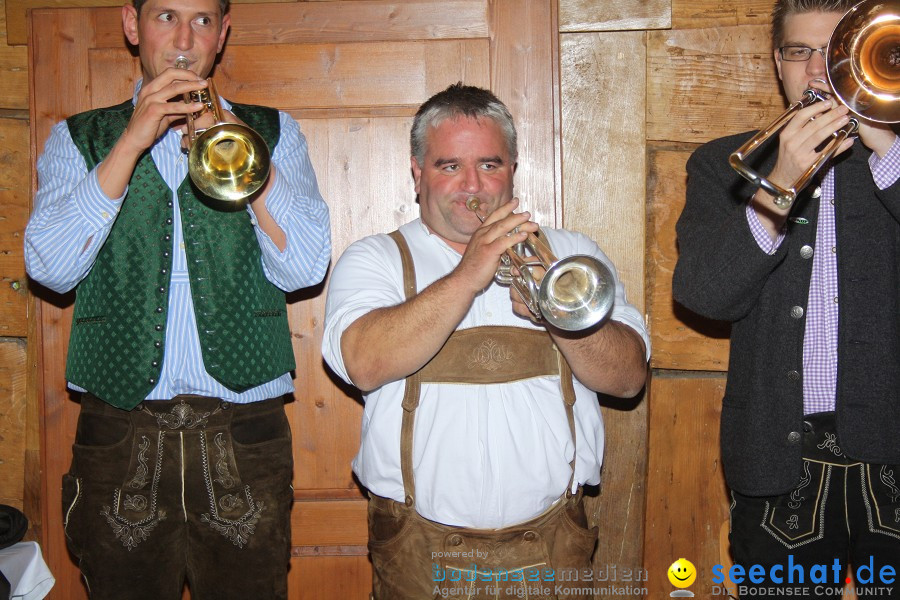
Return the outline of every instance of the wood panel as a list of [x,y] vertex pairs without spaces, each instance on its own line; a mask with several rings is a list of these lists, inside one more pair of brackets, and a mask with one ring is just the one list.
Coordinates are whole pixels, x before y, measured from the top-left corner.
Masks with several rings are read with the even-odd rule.
[[[644,109],[646,90],[643,69],[645,58],[644,34],[635,32],[600,34],[565,34],[561,36],[561,62],[564,187],[564,226],[584,232],[595,240],[614,262],[625,285],[630,300],[643,311],[645,188],[643,175],[645,168]],[[599,525],[601,543],[595,556],[595,564],[600,570],[605,564],[633,568],[641,564],[646,460],[646,405],[639,398],[625,402],[603,398],[603,414],[607,442],[604,457],[603,478],[599,498],[588,498],[587,505],[593,522]],[[596,90],[616,90],[616,102],[610,102],[608,95],[598,94]]]
[[711,567],[721,563],[719,551],[719,534],[722,523],[727,520],[729,502],[719,457],[719,420],[726,377],[722,374],[704,374],[697,376],[686,376],[682,373],[656,371],[651,384],[650,430],[644,563],[649,575],[647,586],[651,593],[650,598],[662,597],[673,589],[666,576],[669,565],[681,556],[693,563],[697,570],[697,579],[690,589],[699,598],[712,598]]
[[26,410],[25,377],[26,346],[24,340],[16,339],[0,338],[0,440],[4,449],[0,457],[0,503],[22,509],[24,493],[24,460],[26,437]]
[[673,29],[709,28],[753,24],[769,25],[770,21],[770,15],[774,0],[673,0],[672,9],[672,25]]
[[17,118],[0,118],[0,205],[2,209],[0,213],[0,337],[24,337],[26,333],[26,287],[23,260],[23,235],[29,212],[29,186],[30,158],[28,141],[29,125],[28,120]]
[[12,42],[7,37],[7,23],[5,7],[6,0],[0,0],[0,80],[3,84],[0,88],[0,109],[27,109],[28,87],[27,62],[27,50],[24,46],[18,47],[11,46]]
[[[350,554],[352,553],[365,555],[368,538],[366,509],[367,500],[331,501],[313,501],[295,502],[291,517],[291,533],[293,547],[329,547],[332,553]],[[329,527],[323,527],[322,523],[327,523]]]
[[672,0],[621,0],[605,2],[597,2],[597,0],[565,0],[560,2],[560,31],[565,33],[574,32],[664,29],[671,27]]
[[305,600],[324,600],[367,599],[371,590],[372,573],[371,564],[367,556],[318,556],[316,557],[296,557],[291,559],[288,581],[289,590],[303,590],[290,593],[290,597]]
[[666,141],[700,142],[764,126],[783,111],[784,103],[775,71],[770,45],[768,27],[761,25],[742,26],[658,32],[648,32],[648,89],[647,136],[649,140]]
[[678,255],[675,230],[676,223],[684,207],[686,178],[685,163],[697,145],[654,143],[648,147],[649,167],[648,186],[649,202],[647,214],[648,237],[647,254],[647,284],[648,312],[653,351],[651,365],[656,368],[671,369],[727,371],[730,328],[728,324],[702,318],[677,304],[672,297],[672,277]]

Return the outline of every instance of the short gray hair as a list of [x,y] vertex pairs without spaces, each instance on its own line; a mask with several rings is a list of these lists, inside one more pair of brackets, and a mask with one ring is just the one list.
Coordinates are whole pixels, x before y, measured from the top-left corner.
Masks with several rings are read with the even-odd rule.
[[792,15],[813,12],[839,12],[844,13],[857,4],[860,0],[776,0],[772,14],[772,41],[774,49],[783,46],[784,24],[787,17]]
[[459,81],[433,96],[420,106],[415,116],[410,134],[411,154],[419,165],[423,166],[426,149],[426,135],[430,127],[435,127],[446,119],[463,116],[475,119],[485,118],[492,119],[500,128],[504,136],[511,161],[515,163],[517,159],[517,136],[512,116],[506,106],[490,91],[479,87],[462,85]]

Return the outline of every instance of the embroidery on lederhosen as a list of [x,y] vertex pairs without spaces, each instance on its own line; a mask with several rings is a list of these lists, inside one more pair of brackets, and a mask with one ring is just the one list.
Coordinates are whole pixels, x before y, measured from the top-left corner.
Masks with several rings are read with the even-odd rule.
[[255,502],[252,496],[249,484],[242,487],[230,440],[222,431],[218,431],[211,437],[215,450],[210,447],[209,437],[205,430],[200,432],[202,448],[202,458],[204,478],[209,500],[210,512],[201,514],[201,520],[228,539],[236,546],[243,548],[255,531],[256,525],[265,506],[263,502]]
[[[134,473],[121,488],[116,488],[113,493],[113,508],[105,504],[100,512],[106,519],[114,534],[129,551],[148,538],[150,533],[166,516],[163,510],[157,511],[157,497],[158,485],[162,464],[162,454],[165,432],[158,431],[155,462],[152,479],[148,480],[150,471],[148,453],[151,449],[150,439],[145,435],[141,435],[141,441],[136,450],[136,456],[133,460],[136,464]],[[150,482],[149,498],[143,493],[128,493],[132,490],[136,492],[145,488]]]
[[[867,513],[869,530],[900,539],[900,488],[898,488],[894,470],[896,466],[867,464],[859,466],[862,470],[861,477],[863,498]],[[877,477],[873,477],[873,467],[878,469]]]
[[[761,527],[788,549],[793,549],[824,537],[824,517],[833,465],[812,461],[804,460],[804,473],[799,483],[787,498],[783,498],[774,503],[766,501]],[[811,489],[812,495],[801,495],[801,490],[812,485],[815,480],[816,484]],[[816,469],[815,475],[811,469]],[[785,517],[784,512],[789,513]]]
[[825,432],[825,440],[821,444],[817,445],[817,449],[826,449],[832,452],[834,455],[839,457],[843,455],[841,448],[837,444],[837,439],[836,434]]
[[467,359],[467,366],[470,370],[476,367],[492,372],[502,367],[506,363],[513,361],[513,352],[505,345],[498,344],[493,338],[488,338],[479,345],[474,348]]

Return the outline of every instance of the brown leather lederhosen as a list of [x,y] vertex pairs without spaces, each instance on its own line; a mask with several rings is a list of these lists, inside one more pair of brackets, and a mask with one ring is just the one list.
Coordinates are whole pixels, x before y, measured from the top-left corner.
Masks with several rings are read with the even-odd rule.
[[[528,598],[538,600],[557,600],[584,596],[576,591],[560,594],[558,586],[571,591],[572,583],[560,584],[562,569],[589,569],[598,529],[588,528],[580,491],[572,495],[575,457],[571,462],[572,474],[563,496],[548,511],[525,523],[497,530],[482,530],[449,526],[426,519],[415,511],[415,482],[413,472],[413,441],[414,421],[422,383],[496,384],[559,373],[570,434],[575,441],[574,401],[575,397],[571,369],[545,332],[512,327],[488,326],[455,331],[441,350],[426,366],[406,379],[401,430],[401,464],[405,504],[371,494],[369,506],[369,547],[374,567],[374,599],[379,600],[423,600],[440,597],[473,598]],[[404,237],[397,231],[390,234],[400,249],[407,300],[417,293],[413,260]]]

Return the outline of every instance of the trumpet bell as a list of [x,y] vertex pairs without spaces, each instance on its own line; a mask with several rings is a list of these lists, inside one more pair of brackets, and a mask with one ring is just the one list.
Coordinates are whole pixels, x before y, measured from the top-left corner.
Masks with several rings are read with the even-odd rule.
[[240,201],[256,192],[267,180],[270,168],[270,155],[267,145],[261,136],[251,128],[235,123],[221,122],[202,132],[191,146],[188,159],[188,169],[192,180],[199,190],[209,197],[226,201]]
[[900,121],[900,75],[900,1],[866,0],[851,8],[839,21],[830,39],[827,52],[828,76],[831,87],[838,99],[857,115],[869,120],[884,123],[895,123]]
[[575,255],[557,261],[547,271],[542,279],[538,296],[538,303],[542,317],[553,326],[566,331],[580,331],[596,325],[609,314],[614,304],[615,290],[613,275],[606,265],[594,257],[586,255]]

